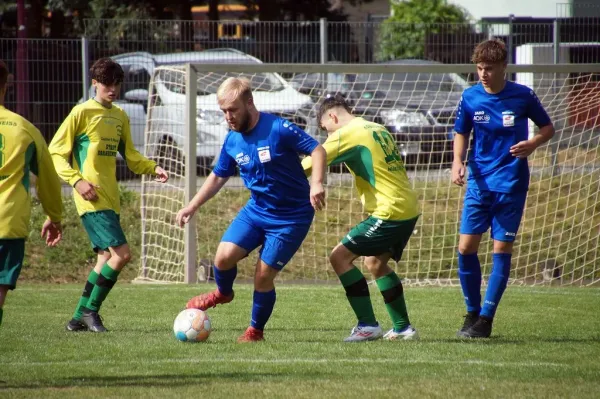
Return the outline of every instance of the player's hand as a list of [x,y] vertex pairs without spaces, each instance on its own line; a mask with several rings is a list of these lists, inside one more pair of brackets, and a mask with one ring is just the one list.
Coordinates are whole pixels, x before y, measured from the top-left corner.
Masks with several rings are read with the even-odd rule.
[[168,173],[161,167],[160,166],[156,166],[155,171],[156,175],[155,180],[156,182],[165,183],[168,181],[169,177]]
[[458,160],[455,160],[452,165],[452,173],[451,178],[453,183],[457,185],[462,187],[465,183],[464,177],[465,175],[465,167],[463,162]]
[[533,141],[529,140],[525,140],[518,143],[514,145],[510,148],[510,153],[514,156],[521,159],[527,158],[528,156],[534,152],[537,147]]
[[77,182],[74,187],[79,194],[80,194],[82,198],[88,201],[92,201],[93,202],[98,200],[98,196],[96,190],[101,187],[91,183],[87,181],[82,179]]
[[322,210],[325,205],[325,191],[322,183],[312,183],[310,191],[310,198],[311,204],[315,210],[319,211]]
[[41,237],[45,238],[46,243],[48,247],[53,247],[59,243],[62,238],[62,226],[60,222],[53,222],[50,220],[46,220],[42,228],[41,233]]
[[188,206],[186,206],[179,211],[176,216],[176,224],[180,227],[182,227],[190,221],[194,214],[195,214],[196,210]]

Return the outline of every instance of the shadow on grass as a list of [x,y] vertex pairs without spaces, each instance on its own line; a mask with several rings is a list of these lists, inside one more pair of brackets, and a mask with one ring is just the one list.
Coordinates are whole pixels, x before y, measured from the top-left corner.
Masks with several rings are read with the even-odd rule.
[[[190,386],[209,383],[254,382],[262,380],[281,380],[290,378],[289,372],[258,373],[250,372],[234,372],[226,373],[209,371],[195,374],[134,375],[118,376],[79,376],[49,381],[28,382],[11,384],[5,381],[0,381],[0,391],[12,389],[32,389],[49,388],[53,389],[70,388],[83,388],[98,387],[102,388],[119,387],[175,387]],[[323,372],[309,373],[304,374],[306,378],[315,379],[321,379],[328,378]]]

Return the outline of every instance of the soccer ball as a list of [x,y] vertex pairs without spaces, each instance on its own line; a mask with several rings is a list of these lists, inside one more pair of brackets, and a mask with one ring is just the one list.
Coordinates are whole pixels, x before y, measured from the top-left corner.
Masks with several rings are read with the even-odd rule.
[[175,336],[179,341],[188,342],[200,342],[208,340],[211,330],[211,322],[209,316],[204,312],[198,309],[187,309],[180,312],[175,319],[173,328]]

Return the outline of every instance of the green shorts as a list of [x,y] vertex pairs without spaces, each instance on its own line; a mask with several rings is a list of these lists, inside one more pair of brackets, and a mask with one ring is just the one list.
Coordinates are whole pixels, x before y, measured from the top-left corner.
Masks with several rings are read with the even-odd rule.
[[24,258],[25,248],[25,239],[0,239],[0,285],[7,286],[12,290],[15,289],[17,280],[20,274]]
[[111,210],[102,210],[104,211],[90,212],[81,216],[82,223],[91,241],[93,250],[97,252],[100,250],[108,250],[109,247],[117,247],[127,243],[125,235],[120,224],[120,216]]
[[396,261],[400,260],[404,249],[408,241],[414,230],[418,217],[402,221],[387,221],[370,216],[366,219],[357,225],[342,239],[342,243],[345,247],[356,255],[365,256],[378,256],[388,252],[392,253],[392,258]]

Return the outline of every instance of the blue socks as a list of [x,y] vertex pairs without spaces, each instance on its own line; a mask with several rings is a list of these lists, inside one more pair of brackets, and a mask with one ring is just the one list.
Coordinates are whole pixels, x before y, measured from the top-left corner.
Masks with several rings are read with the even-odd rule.
[[511,262],[511,254],[503,253],[494,253],[492,257],[493,261],[493,267],[492,272],[489,278],[488,285],[481,315],[489,318],[493,318],[495,314],[498,305],[506,288],[510,272]]
[[213,265],[213,270],[216,283],[220,293],[226,296],[230,296],[233,291],[233,284],[235,279],[237,275],[237,266],[235,266],[231,269],[227,270],[221,270]]
[[459,266],[458,273],[468,313],[469,312],[475,312],[479,313],[481,309],[481,283],[482,281],[481,268],[477,253],[464,255],[459,252],[458,255],[458,264]]
[[251,326],[259,330],[263,330],[265,325],[269,319],[273,310],[276,299],[276,293],[274,288],[273,290],[266,292],[262,292],[254,291],[253,300],[252,314],[251,319]]

